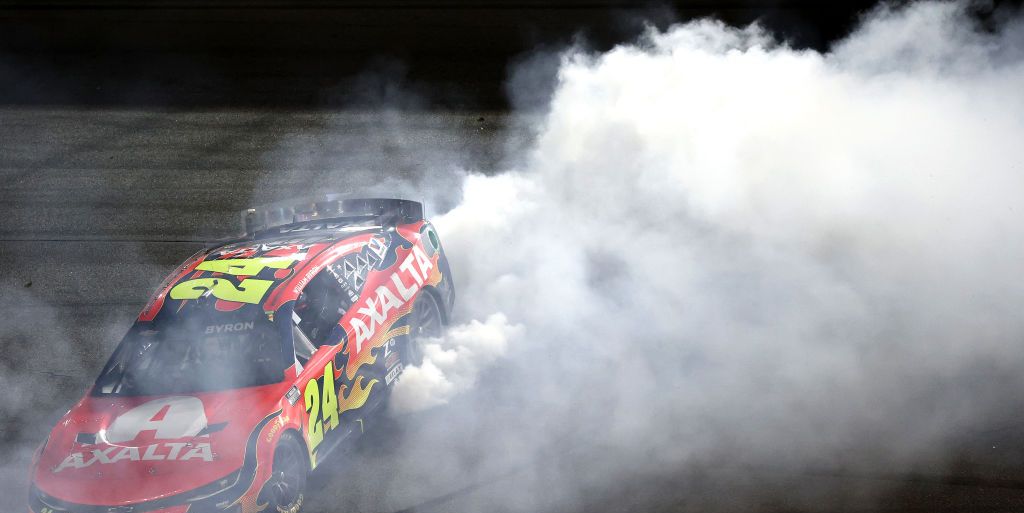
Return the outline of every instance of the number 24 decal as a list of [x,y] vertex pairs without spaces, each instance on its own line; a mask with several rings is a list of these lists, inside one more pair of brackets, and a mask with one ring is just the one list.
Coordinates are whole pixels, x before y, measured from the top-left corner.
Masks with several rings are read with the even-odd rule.
[[[172,288],[169,294],[172,299],[182,300],[199,298],[208,291],[215,297],[221,300],[255,304],[259,303],[274,281],[249,278],[242,281],[237,287],[229,280],[217,278],[200,278],[182,282]],[[211,260],[200,263],[196,268],[197,270],[224,273],[237,276],[254,276],[266,268],[281,269],[286,268],[297,260],[292,257],[267,257],[264,258]]]
[[[311,379],[306,385],[304,393],[305,409],[309,414],[308,437],[311,454],[323,440],[325,422],[328,430],[336,428],[339,424],[339,415],[338,402],[335,387],[334,367],[333,362],[328,362],[324,369],[322,394],[319,380]],[[320,419],[323,412],[323,420]]]

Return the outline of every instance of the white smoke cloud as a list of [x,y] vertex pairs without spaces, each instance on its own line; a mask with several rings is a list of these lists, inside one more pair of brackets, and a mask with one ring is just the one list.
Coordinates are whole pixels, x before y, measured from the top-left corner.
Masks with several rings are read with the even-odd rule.
[[[599,447],[618,455],[622,469],[682,464],[725,452],[748,461],[827,462],[832,465],[945,465],[951,438],[1014,417],[996,413],[1019,403],[1024,282],[1016,278],[1024,258],[1024,223],[1020,222],[1024,184],[1024,75],[1020,23],[1013,21],[990,33],[977,28],[961,3],[917,3],[898,10],[879,9],[829,54],[789,49],[755,27],[736,29],[708,19],[679,25],[600,55],[566,52],[539,136],[521,165],[496,176],[466,177],[460,206],[435,219],[455,271],[461,322],[500,313],[523,332],[508,339],[507,356],[493,376],[482,370],[492,358],[467,359],[445,369],[443,348],[404,384],[423,384],[420,407],[444,403],[465,376],[480,376],[483,403],[514,396],[521,414],[493,420],[475,403],[462,421],[476,426],[502,424],[472,439],[496,453],[543,462],[567,432],[577,445]],[[557,481],[562,498],[583,479],[568,472]],[[447,433],[446,451],[465,441]],[[460,327],[454,345],[465,344],[469,332]],[[618,471],[607,468],[596,480],[608,480]],[[430,465],[440,467],[445,456],[432,454]]]
[[449,328],[443,336],[420,341],[423,345],[424,362],[419,366],[407,368],[403,373],[401,381],[394,388],[389,405],[397,413],[407,413],[445,404],[454,396],[472,388],[476,383],[480,370],[504,355],[509,341],[520,335],[523,327],[509,324],[503,313],[491,314],[484,322],[473,320],[467,323]]

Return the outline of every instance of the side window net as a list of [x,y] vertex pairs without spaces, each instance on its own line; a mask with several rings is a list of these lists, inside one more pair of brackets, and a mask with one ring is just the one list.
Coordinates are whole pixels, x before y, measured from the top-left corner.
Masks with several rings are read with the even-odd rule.
[[[354,302],[353,294],[348,289],[348,285],[343,279],[339,279],[335,266],[328,266],[314,277],[303,290],[295,304],[293,316],[294,323],[314,348],[331,342],[331,334],[341,318]],[[299,345],[296,341],[296,354],[299,354]]]

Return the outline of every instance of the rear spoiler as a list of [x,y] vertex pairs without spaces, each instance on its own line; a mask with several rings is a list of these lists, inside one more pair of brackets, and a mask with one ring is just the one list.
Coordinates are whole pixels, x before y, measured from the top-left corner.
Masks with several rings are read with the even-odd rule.
[[341,194],[322,194],[317,196],[287,200],[257,207],[249,208],[241,212],[241,226],[245,236],[251,236],[266,230],[282,226],[313,221],[333,221],[342,225],[347,221],[365,221],[368,216],[378,218],[380,226],[392,226],[411,223],[423,220],[423,205],[419,202],[404,199],[382,198],[341,198]]

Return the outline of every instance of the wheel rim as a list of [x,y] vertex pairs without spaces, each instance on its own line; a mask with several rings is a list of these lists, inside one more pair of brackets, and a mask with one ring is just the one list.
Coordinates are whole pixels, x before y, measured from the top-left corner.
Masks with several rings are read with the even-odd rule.
[[293,442],[280,444],[275,452],[271,478],[268,484],[269,498],[278,511],[285,512],[297,512],[303,498],[306,474],[301,457]]
[[415,336],[419,338],[437,337],[441,335],[441,323],[440,314],[435,300],[428,295],[428,299],[424,303],[421,308],[417,309],[416,327]]

